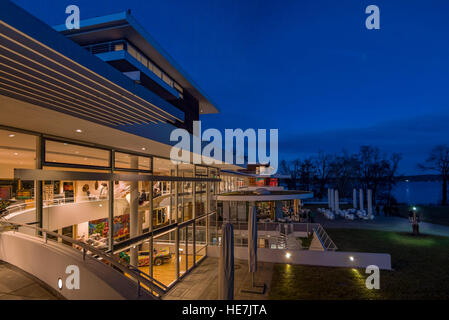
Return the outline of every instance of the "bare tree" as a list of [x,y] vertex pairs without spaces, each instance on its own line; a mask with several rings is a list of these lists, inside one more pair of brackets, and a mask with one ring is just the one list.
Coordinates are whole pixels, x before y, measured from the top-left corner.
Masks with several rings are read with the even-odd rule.
[[297,181],[299,177],[300,173],[300,165],[301,163],[299,159],[295,159],[297,160],[290,161],[282,160],[280,164],[280,171],[282,174],[289,175],[291,179],[287,179],[288,187],[288,189],[295,190],[297,189]]
[[359,171],[360,165],[359,160],[356,155],[347,153],[344,149],[341,154],[336,155],[334,160],[330,163],[331,177],[335,182],[335,186],[339,191],[341,197],[345,197],[349,196],[349,187],[354,178]]
[[321,199],[325,194],[325,188],[329,181],[331,173],[332,166],[332,162],[335,157],[320,150],[314,159],[315,175],[316,173],[315,179],[318,186],[318,195]]
[[306,191],[310,191],[313,180],[315,176],[315,169],[314,164],[311,158],[308,158],[300,162],[299,171],[299,178],[301,186],[302,189]]
[[445,145],[436,145],[430,152],[424,164],[418,164],[418,167],[423,170],[429,170],[437,172],[440,176],[442,180],[442,205],[447,205],[448,182],[449,178],[449,146]]

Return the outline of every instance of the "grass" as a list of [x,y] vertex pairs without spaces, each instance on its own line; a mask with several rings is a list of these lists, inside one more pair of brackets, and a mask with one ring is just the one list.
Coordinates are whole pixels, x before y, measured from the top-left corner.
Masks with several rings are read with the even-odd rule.
[[330,229],[326,230],[339,248],[344,251],[391,253],[393,271],[380,270],[380,290],[368,290],[365,286],[365,280],[367,276],[364,269],[339,268],[276,264],[274,269],[270,294],[270,299],[287,299],[291,300],[302,299],[395,299],[449,299],[449,237],[444,237],[425,235],[416,237],[407,233],[350,229]]
[[308,237],[299,237],[296,239],[301,241],[301,243],[302,247],[305,248],[309,248],[311,244],[313,237],[313,235],[312,235]]

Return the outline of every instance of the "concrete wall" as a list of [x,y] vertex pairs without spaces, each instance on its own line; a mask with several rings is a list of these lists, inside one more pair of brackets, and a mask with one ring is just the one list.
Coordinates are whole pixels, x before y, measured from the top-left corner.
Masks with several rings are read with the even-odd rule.
[[[330,251],[289,250],[278,249],[258,248],[258,261],[277,263],[283,263],[320,266],[345,267],[350,267],[365,268],[369,265],[377,265],[380,269],[391,270],[391,258],[390,254],[378,253],[350,252]],[[235,259],[248,260],[248,251],[247,247],[235,247],[234,249]],[[209,245],[207,249],[207,255],[213,257],[219,257],[219,247]],[[290,258],[285,257],[287,252],[290,253]],[[354,259],[354,261],[350,260],[351,255]]]
[[[116,300],[120,299],[137,299],[137,285],[130,279],[116,271],[110,267],[94,259],[87,256],[85,261],[83,261],[81,252],[67,246],[50,241],[46,245],[42,239],[15,232],[10,231],[0,233],[0,259],[17,267],[31,274],[62,294],[66,299],[85,299],[89,300],[106,299]],[[65,286],[65,280],[68,275],[65,272],[67,265],[75,265],[79,267],[80,273],[80,290],[68,290]],[[62,278],[64,286],[60,291],[58,287],[58,278]],[[140,299],[151,299],[151,297],[143,292]]]

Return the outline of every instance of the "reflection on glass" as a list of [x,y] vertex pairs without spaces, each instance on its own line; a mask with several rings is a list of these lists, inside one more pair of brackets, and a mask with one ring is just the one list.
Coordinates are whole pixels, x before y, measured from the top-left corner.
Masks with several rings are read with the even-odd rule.
[[177,278],[176,272],[177,268],[176,253],[176,249],[175,232],[174,230],[159,236],[155,236],[153,240],[153,278],[157,280],[167,286],[174,282]]
[[109,161],[110,151],[102,149],[87,147],[69,143],[65,143],[49,140],[45,140],[45,162],[51,162],[69,164],[84,165],[104,167],[110,166]]
[[128,154],[127,153],[115,152],[115,167],[121,169],[137,169],[145,171],[150,171],[151,169],[151,158],[149,157],[145,157]]

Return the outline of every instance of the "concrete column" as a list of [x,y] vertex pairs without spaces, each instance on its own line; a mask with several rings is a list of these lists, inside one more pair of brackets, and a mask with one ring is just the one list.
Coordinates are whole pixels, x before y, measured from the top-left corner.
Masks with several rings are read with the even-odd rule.
[[361,189],[359,189],[360,205],[360,210],[363,210],[364,209],[364,205],[363,190]]
[[372,191],[373,190],[369,189],[367,191],[367,203],[368,215],[371,219],[372,213],[373,215],[372,200]]
[[338,190],[335,190],[335,211],[337,212],[339,209],[339,195]]
[[114,242],[113,235],[113,231],[114,223],[113,225],[114,217],[114,181],[109,181],[108,186],[108,223],[109,227],[108,236],[108,246],[109,250],[113,251],[113,244],[114,246],[113,240]]
[[356,209],[357,209],[357,192],[355,188],[353,190],[353,208]]
[[[139,194],[138,185],[138,181],[131,181],[130,184],[130,239],[139,235],[139,228],[141,231],[141,224],[140,222],[140,229],[139,226],[138,201]],[[130,250],[130,264],[137,267],[138,265],[138,250],[137,246],[133,246]],[[131,156],[131,169],[138,169],[138,156]]]
[[[35,209],[36,217],[35,217],[37,224],[36,226],[42,228],[43,226],[43,204],[42,185],[42,181],[36,180],[35,179],[34,184]],[[35,169],[42,169],[42,157],[45,155],[42,155],[42,137],[37,135],[36,140],[36,156]],[[39,235],[39,232],[36,233]]]

